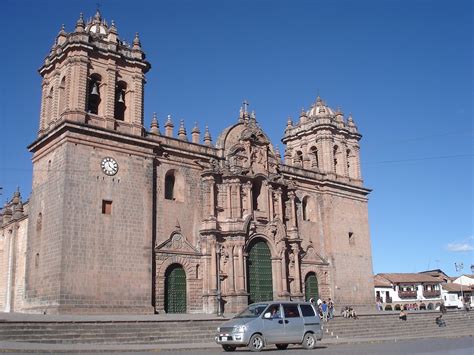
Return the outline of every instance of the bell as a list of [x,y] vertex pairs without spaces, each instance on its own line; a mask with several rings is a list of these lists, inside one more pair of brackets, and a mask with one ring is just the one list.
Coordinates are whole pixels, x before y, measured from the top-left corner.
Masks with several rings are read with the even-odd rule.
[[92,87],[90,95],[99,96],[98,86],[96,82],[94,82]]
[[124,92],[122,91],[120,91],[118,98],[118,103],[124,104]]

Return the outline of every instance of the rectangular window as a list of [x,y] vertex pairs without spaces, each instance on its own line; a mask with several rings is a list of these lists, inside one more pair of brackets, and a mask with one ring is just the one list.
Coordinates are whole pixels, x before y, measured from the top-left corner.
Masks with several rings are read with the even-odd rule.
[[296,304],[285,304],[283,305],[285,318],[296,318],[300,316],[299,313],[298,308]]
[[300,305],[302,315],[304,316],[302,317],[311,317],[315,316],[315,313],[313,307],[310,305]]
[[103,200],[102,203],[102,214],[111,215],[112,211],[112,201]]

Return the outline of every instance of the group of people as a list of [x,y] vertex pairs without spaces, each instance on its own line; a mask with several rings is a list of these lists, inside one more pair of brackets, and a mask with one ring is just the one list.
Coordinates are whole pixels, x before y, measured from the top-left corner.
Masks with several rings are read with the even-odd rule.
[[[318,299],[315,305],[317,308],[320,318],[325,322],[327,322],[334,317],[334,303],[330,297],[327,302],[324,300]],[[310,302],[314,305],[314,298],[310,298]]]
[[346,306],[341,312],[342,317],[347,318],[359,319],[358,318],[358,316],[355,310],[350,306]]

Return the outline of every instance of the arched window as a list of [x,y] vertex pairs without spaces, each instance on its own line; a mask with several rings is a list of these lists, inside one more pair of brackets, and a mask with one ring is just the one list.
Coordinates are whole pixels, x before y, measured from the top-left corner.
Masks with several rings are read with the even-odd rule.
[[165,199],[172,200],[176,199],[175,198],[175,190],[174,192],[175,186],[175,177],[173,172],[168,172],[165,178]]
[[48,123],[52,121],[54,117],[53,116],[53,105],[54,89],[55,88],[51,87],[48,95],[46,98],[46,119]]
[[336,144],[333,148],[333,160],[334,164],[333,169],[334,173],[337,173],[339,169],[338,165],[339,163],[339,148]]
[[311,167],[314,168],[318,168],[319,166],[318,150],[317,148],[313,146],[310,150],[311,162]]
[[300,151],[296,151],[296,153],[294,159],[294,166],[302,167],[303,165],[303,153]]
[[316,215],[315,217],[316,211],[316,206],[314,200],[314,199],[309,196],[305,196],[302,201],[303,220],[308,221],[316,221]]
[[101,79],[100,75],[96,74],[92,74],[89,80],[88,86],[87,105],[87,111],[92,114],[99,114],[99,106],[101,101],[100,94],[100,83]]
[[58,104],[59,112],[58,110],[59,116],[65,111],[66,107],[66,79],[67,78],[63,77],[60,84],[59,89],[59,106]]
[[262,185],[262,181],[260,179],[256,179],[253,183],[252,188],[253,206],[253,210],[255,211],[259,210],[261,206],[260,205],[259,203],[261,199],[260,198]]
[[122,122],[125,118],[126,104],[126,91],[127,85],[125,82],[121,81],[119,82],[118,82],[116,86],[115,97],[115,111],[114,115],[116,120],[122,120]]

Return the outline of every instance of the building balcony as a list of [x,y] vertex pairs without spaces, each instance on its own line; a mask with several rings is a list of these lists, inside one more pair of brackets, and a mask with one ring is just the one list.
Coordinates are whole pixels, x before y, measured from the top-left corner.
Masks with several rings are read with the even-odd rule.
[[441,293],[439,290],[433,290],[427,291],[429,290],[424,290],[423,292],[423,296],[426,298],[435,298],[440,297]]
[[399,291],[398,294],[400,298],[405,299],[411,298],[416,299],[417,297],[417,292],[415,291]]

